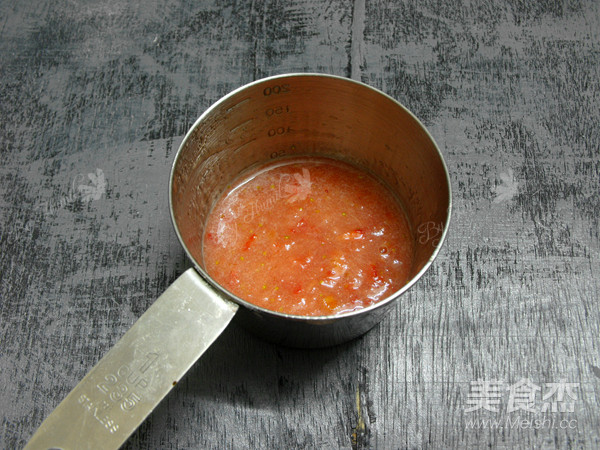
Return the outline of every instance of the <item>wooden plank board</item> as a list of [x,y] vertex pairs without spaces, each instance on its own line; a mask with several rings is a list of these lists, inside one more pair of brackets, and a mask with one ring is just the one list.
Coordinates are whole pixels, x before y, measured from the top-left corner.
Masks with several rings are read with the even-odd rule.
[[[453,184],[454,212],[449,239],[432,268],[379,326],[358,340],[335,348],[313,351],[287,349],[264,342],[232,325],[128,442],[126,448],[531,448],[597,448],[600,444],[599,254],[600,180],[600,62],[600,8],[595,2],[333,1],[176,2],[144,0],[130,4],[109,0],[102,2],[5,2],[0,5],[0,374],[0,448],[21,448],[43,419],[189,263],[175,238],[168,212],[167,187],[170,165],[183,135],[204,109],[234,88],[260,77],[287,72],[326,72],[367,82],[402,102],[426,124],[445,156]],[[554,382],[574,383],[573,413],[509,411],[510,386],[526,379],[536,388],[535,406],[540,409]],[[477,397],[478,381],[503,380],[498,411],[467,411]],[[551,422],[518,422],[517,417]]]

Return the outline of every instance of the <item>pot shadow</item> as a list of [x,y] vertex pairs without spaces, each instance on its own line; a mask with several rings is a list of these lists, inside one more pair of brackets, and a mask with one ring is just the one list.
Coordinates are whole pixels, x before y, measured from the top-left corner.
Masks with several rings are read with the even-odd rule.
[[346,360],[359,345],[361,338],[340,345],[318,349],[304,349],[287,347],[271,343],[250,333],[237,324],[232,324],[207,351],[186,377],[186,388],[189,394],[199,397],[214,396],[215,391],[225,394],[221,400],[237,403],[241,401],[247,405],[259,408],[272,403],[276,398],[279,403],[293,400],[286,394],[293,395],[293,385],[300,389],[308,383],[320,385],[319,381],[326,377],[329,370],[340,363],[342,359]]
[[[215,416],[233,416],[237,416],[244,411],[254,411],[249,414],[280,414],[300,405],[325,400],[322,396],[332,390],[354,399],[356,370],[346,369],[359,366],[364,345],[362,337],[336,346],[319,349],[301,349],[286,347],[270,343],[252,334],[235,323],[229,326],[130,438],[123,448],[155,448],[156,444],[173,439],[175,434],[186,440],[180,433],[202,434],[202,427],[209,427]],[[185,424],[194,424],[195,430],[190,430]],[[194,436],[187,436],[188,439],[194,440]]]

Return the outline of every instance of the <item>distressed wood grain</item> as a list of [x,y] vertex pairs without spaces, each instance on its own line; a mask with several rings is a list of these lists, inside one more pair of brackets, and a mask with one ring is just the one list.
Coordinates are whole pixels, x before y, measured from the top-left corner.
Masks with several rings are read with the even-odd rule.
[[[124,446],[130,448],[592,448],[600,447],[600,325],[599,298],[600,136],[600,13],[597,1],[418,1],[313,0],[232,2],[155,0],[84,2],[0,2],[0,448],[21,448],[43,419],[174,279],[190,265],[173,232],[168,211],[167,187],[170,165],[183,135],[205,108],[232,89],[258,78],[283,72],[325,72],[361,80],[400,100],[426,124],[446,158],[453,186],[454,206],[451,233],[433,267],[381,324],[360,339],[338,347],[313,351],[287,349],[261,341],[233,324]],[[523,379],[539,387],[535,406],[541,406],[551,383],[576,383],[573,412],[528,413],[508,410],[509,388]],[[499,411],[467,411],[476,381],[504,381]],[[553,419],[539,427],[516,419]]]

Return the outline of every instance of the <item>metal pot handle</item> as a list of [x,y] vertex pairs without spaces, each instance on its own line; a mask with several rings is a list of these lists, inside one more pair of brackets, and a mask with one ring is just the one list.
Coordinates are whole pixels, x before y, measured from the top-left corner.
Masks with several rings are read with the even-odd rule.
[[119,448],[222,332],[238,310],[238,305],[218,296],[194,269],[188,269],[168,288],[68,395],[42,424],[24,449],[72,449]]

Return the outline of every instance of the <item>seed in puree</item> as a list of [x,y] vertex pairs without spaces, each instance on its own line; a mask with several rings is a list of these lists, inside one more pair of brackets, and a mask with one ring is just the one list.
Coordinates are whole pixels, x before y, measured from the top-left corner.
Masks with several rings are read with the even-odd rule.
[[208,220],[203,243],[203,258],[207,272],[221,285],[244,300],[267,309],[294,315],[313,316],[334,315],[366,307],[396,291],[407,282],[411,268],[413,249],[413,240],[405,214],[388,189],[368,174],[345,163],[325,158],[306,158],[268,165],[243,178],[230,187],[215,205]]

